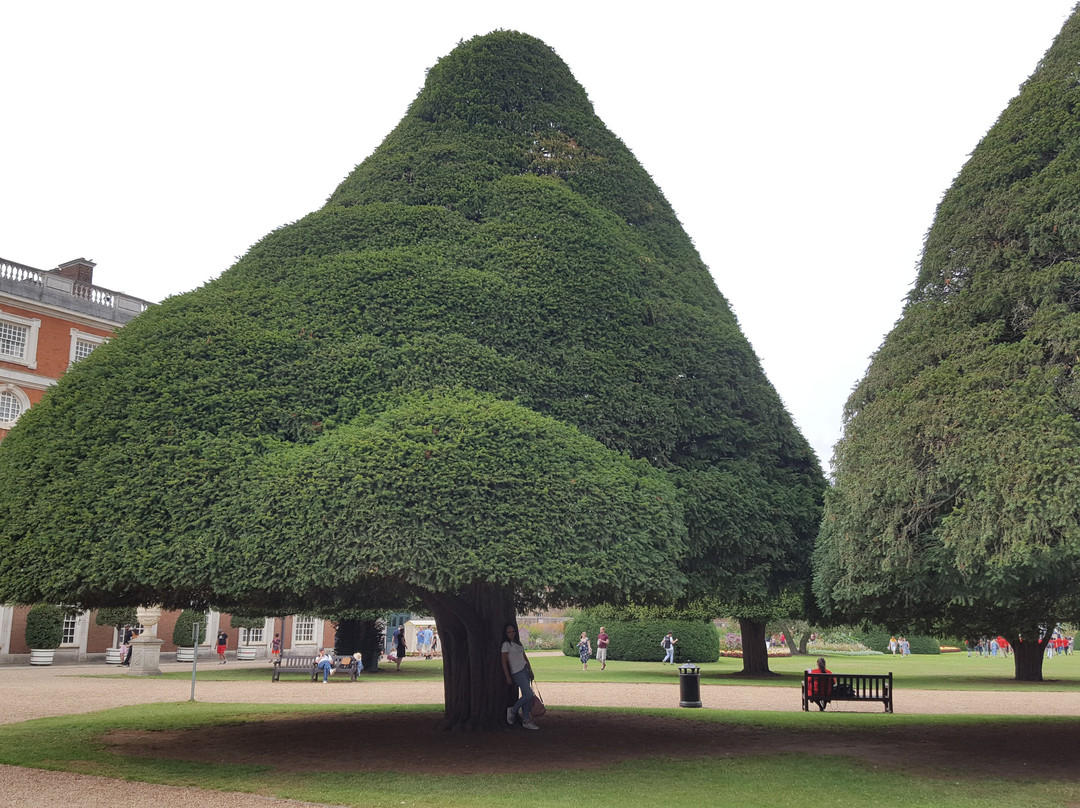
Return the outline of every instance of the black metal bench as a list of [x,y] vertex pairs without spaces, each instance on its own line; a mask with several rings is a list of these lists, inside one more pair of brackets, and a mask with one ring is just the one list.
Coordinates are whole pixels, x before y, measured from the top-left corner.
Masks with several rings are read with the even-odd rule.
[[[317,664],[318,656],[308,655],[283,655],[278,659],[274,660],[272,682],[278,682],[282,672],[298,672],[309,673],[311,682],[318,681],[321,675],[321,671]],[[355,682],[358,678],[359,666],[352,657],[346,656],[337,660],[333,668],[335,676],[340,674],[348,676],[350,680]]]
[[836,701],[871,702],[882,702],[886,713],[893,713],[893,674],[855,674],[815,673],[807,670],[803,675],[802,686],[802,710],[808,712],[810,703],[820,703],[819,708],[824,709],[823,705]]

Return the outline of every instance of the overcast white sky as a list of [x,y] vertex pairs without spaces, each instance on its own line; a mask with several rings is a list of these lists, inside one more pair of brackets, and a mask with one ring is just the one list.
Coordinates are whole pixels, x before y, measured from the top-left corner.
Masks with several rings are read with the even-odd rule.
[[215,278],[266,233],[321,206],[336,186],[393,129],[424,82],[425,70],[462,40],[500,28],[532,33],[554,48],[586,89],[601,119],[629,146],[671,202],[787,405],[826,467],[840,433],[842,405],[902,308],[935,207],[968,155],[1037,64],[1070,13],[1074,0],[909,0],[902,4],[846,0],[635,4],[602,2],[547,6],[466,0],[456,3],[107,2],[0,3],[4,66],[0,73],[0,257],[46,270],[78,256],[97,261],[96,284],[157,302]]

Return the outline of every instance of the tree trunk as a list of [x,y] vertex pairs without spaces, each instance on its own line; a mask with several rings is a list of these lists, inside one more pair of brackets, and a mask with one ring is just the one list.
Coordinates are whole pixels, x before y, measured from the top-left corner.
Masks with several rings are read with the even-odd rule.
[[436,620],[443,652],[445,728],[463,730],[506,729],[505,711],[517,698],[516,688],[506,685],[501,663],[501,646],[505,636],[504,629],[506,623],[516,624],[514,597],[511,591],[477,582],[458,594],[424,593],[423,600]]
[[806,655],[809,636],[809,632],[804,633],[796,643],[796,634],[789,625],[783,625],[784,631],[785,643],[789,651],[792,656],[801,655]]
[[766,634],[766,621],[757,621],[739,617],[742,644],[743,674],[750,675],[763,675],[772,674],[769,668],[767,648],[765,640]]
[[808,645],[812,632],[807,631],[800,636],[798,647],[798,653],[801,655],[808,655]]
[[373,673],[379,671],[378,664],[384,644],[384,632],[377,621],[373,619],[358,620],[358,649],[361,653],[364,672]]
[[[1020,636],[1007,636],[1006,638],[1012,646],[1014,657],[1014,665],[1015,679],[1019,681],[1043,682],[1042,669],[1046,646],[1049,639],[1049,634],[1040,639],[1024,641]],[[1039,637],[1039,632],[1031,632],[1029,636]]]

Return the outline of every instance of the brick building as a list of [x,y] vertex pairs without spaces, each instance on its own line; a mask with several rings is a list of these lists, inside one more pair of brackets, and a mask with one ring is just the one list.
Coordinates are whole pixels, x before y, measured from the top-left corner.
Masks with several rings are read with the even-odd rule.
[[[0,258],[0,442],[8,433],[21,414],[39,402],[44,394],[71,366],[109,338],[118,329],[153,303],[94,285],[95,262],[80,258],[46,271]],[[199,653],[206,656],[220,627],[229,634],[229,649],[236,649],[240,643],[256,649],[256,656],[266,656],[275,632],[282,633],[284,648],[310,654],[333,641],[334,625],[318,618],[294,616],[267,620],[263,629],[233,629],[228,615],[210,613],[207,642]],[[97,626],[92,612],[71,616],[65,621],[63,642],[55,657],[58,662],[106,659],[106,649],[118,646],[115,627]],[[28,661],[30,648],[25,645],[24,632],[28,607],[0,606],[0,664]],[[178,613],[165,613],[157,630],[163,652],[176,651],[170,639]]]
[[51,270],[41,270],[0,258],[0,441],[6,435],[20,415],[40,400],[46,390],[61,377],[72,363],[86,356],[120,327],[151,305],[146,301],[93,285],[94,262],[79,258]]

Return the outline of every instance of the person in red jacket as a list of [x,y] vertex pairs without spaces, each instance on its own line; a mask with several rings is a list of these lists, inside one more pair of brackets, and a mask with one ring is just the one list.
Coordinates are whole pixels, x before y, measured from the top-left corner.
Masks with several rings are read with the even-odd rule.
[[[831,698],[833,687],[833,681],[831,677],[817,675],[808,677],[807,686],[809,700],[818,704],[819,710],[823,711],[827,702]],[[808,670],[809,674],[831,674],[826,665],[824,657],[817,659],[817,668]]]

